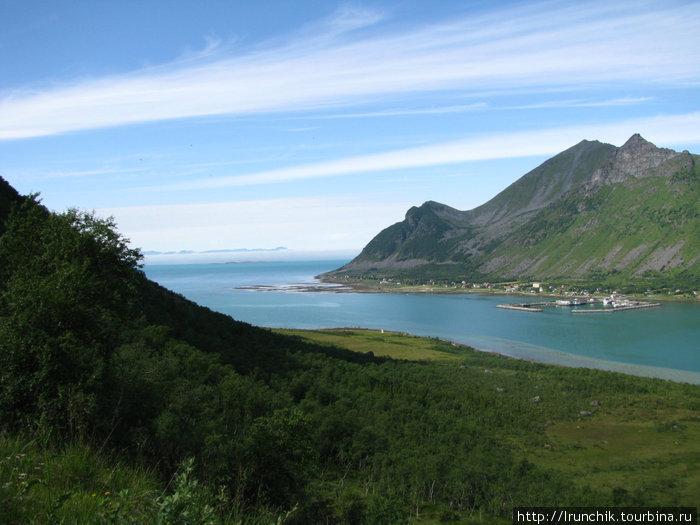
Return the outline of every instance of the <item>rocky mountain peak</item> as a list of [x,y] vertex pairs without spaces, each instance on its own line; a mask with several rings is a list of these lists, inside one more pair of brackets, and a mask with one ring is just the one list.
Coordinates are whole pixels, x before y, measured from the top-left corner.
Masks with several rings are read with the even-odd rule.
[[672,158],[680,154],[672,149],[659,148],[636,133],[618,150],[614,162],[614,169],[627,176],[633,176],[638,178],[655,175],[654,171],[660,166]]
[[[667,162],[683,154],[670,149],[660,148],[643,138],[640,134],[636,133],[627,140],[624,145],[616,149],[607,162],[595,171],[583,186],[584,191],[588,193],[598,187],[604,185],[620,183],[631,178],[643,178],[655,176],[668,176],[677,170],[677,166],[671,166]],[[668,169],[663,166],[667,165]]]
[[635,133],[626,141],[620,149],[636,151],[641,153],[644,150],[648,151],[650,150],[657,149],[655,145],[643,138],[639,133]]

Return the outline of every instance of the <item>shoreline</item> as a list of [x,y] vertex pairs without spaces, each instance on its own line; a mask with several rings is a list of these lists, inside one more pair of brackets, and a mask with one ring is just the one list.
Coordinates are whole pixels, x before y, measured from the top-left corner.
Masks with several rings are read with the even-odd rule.
[[609,360],[592,358],[532,345],[520,344],[522,352],[517,355],[505,350],[483,348],[467,345],[479,351],[485,351],[517,359],[548,365],[603,370],[637,376],[654,378],[689,384],[700,385],[700,372],[645,365],[641,365]]
[[[458,342],[437,336],[437,338],[451,343],[457,346],[472,348],[477,351],[495,354],[510,358],[524,360],[547,365],[594,369],[611,371],[641,377],[649,377],[665,380],[700,385],[700,372],[643,365],[587,357],[547,348],[513,341],[500,341],[495,338]],[[412,295],[430,294],[441,295],[467,294],[497,297],[511,296],[527,298],[539,302],[543,302],[551,299],[572,297],[552,294],[541,294],[504,292],[482,289],[428,288],[424,290],[378,287],[355,283],[342,283],[320,280],[316,282],[304,283],[292,283],[280,285],[252,285],[235,287],[237,289],[261,292],[316,293],[322,292],[331,293],[380,293]],[[352,328],[347,327],[321,328],[308,330],[356,330],[379,331],[378,329],[357,326]],[[665,302],[695,304],[695,300],[680,300],[673,298],[664,298]],[[395,331],[414,337],[426,337],[430,338],[435,336],[414,334],[407,332]],[[655,297],[653,301],[662,301]],[[645,300],[651,299],[645,296]]]
[[[320,292],[343,293],[377,293],[414,294],[459,295],[464,294],[532,298],[549,298],[553,299],[574,298],[586,298],[586,296],[554,294],[550,293],[533,293],[494,291],[482,288],[473,289],[451,288],[403,287],[395,287],[391,288],[379,286],[372,286],[360,283],[352,282],[345,283],[331,280],[324,280],[316,276],[318,282],[310,283],[292,283],[281,285],[255,285],[237,286],[233,289],[256,291],[289,292],[311,293]],[[634,294],[625,294],[631,298],[641,301],[653,301],[675,303],[700,304],[700,297],[694,299],[692,298],[657,295],[650,296]],[[610,294],[601,294],[594,297],[603,297]]]
[[[404,286],[388,288],[380,286],[372,286],[355,282],[342,282],[331,279],[325,279],[321,275],[313,277],[325,286],[336,285],[352,289],[359,293],[412,293],[421,294],[425,293],[440,294],[476,294],[536,298],[540,297],[556,299],[569,298],[584,298],[588,296],[574,295],[566,295],[551,293],[536,293],[495,291],[484,288],[457,288],[437,287],[427,288],[427,285]],[[648,296],[644,294],[623,294],[628,297],[643,301],[655,301],[700,304],[700,296],[694,298],[690,297],[678,297],[674,295],[666,295],[656,294]],[[606,293],[594,295],[602,297],[610,295]]]
[[[473,344],[463,343],[440,337],[434,338],[449,343],[454,346],[492,354],[511,359],[516,359],[551,366],[560,366],[570,368],[583,368],[613,372],[640,377],[644,377],[695,385],[700,385],[700,372],[642,365],[592,358],[522,343],[518,345],[523,351],[523,355],[518,355],[502,350],[477,346]],[[331,328],[308,329],[309,332],[320,331],[363,331],[401,334],[410,337],[425,338],[430,339],[431,337],[418,335],[407,332],[358,327],[333,327]]]

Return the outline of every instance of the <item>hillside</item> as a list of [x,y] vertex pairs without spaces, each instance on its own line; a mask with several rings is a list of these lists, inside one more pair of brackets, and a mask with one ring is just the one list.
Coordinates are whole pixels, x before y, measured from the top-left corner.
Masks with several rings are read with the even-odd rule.
[[595,141],[584,141],[555,156],[525,175],[485,204],[469,211],[460,211],[432,201],[408,210],[405,220],[383,230],[346,266],[323,276],[327,279],[367,277],[371,276],[463,280],[557,279],[590,280],[613,275],[621,279],[658,278],[700,283],[700,170],[697,155],[659,148],[635,134],[621,148]]
[[693,505],[699,481],[696,469],[686,468],[699,457],[698,386],[599,371],[546,366],[477,351],[435,339],[418,339],[402,334],[334,332],[292,336],[255,327],[200,306],[146,279],[139,267],[141,255],[116,230],[112,222],[81,211],[51,213],[34,197],[20,197],[6,184],[0,185],[0,202],[10,203],[10,211],[0,216],[5,231],[0,236],[0,523],[248,523],[323,524],[468,523],[477,513],[483,523],[510,523],[513,506],[556,505]]
[[0,178],[0,236],[5,230],[5,222],[10,212],[11,207],[14,203],[18,203],[23,199],[14,188],[1,177]]

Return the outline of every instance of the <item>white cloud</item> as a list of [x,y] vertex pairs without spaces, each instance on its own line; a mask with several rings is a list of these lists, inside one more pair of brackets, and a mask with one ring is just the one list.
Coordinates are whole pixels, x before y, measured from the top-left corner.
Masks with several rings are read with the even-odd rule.
[[678,144],[700,144],[700,112],[688,114],[640,118],[606,124],[578,126],[486,135],[438,144],[307,164],[234,176],[203,179],[156,187],[152,190],[186,190],[257,185],[389,170],[419,168],[476,161],[557,154],[584,139],[595,140],[621,145],[634,133],[641,133],[646,139],[663,146],[672,146]]
[[392,116],[451,114],[474,111],[495,110],[530,109],[557,108],[600,107],[612,107],[636,105],[653,100],[653,97],[627,97],[614,99],[596,100],[558,100],[518,106],[491,106],[485,102],[480,102],[468,104],[419,108],[410,108],[390,110],[382,110],[362,112],[330,113],[322,113],[293,118],[312,120],[328,120],[354,118],[374,118]]
[[364,118],[373,118],[389,116],[423,115],[430,114],[450,114],[471,111],[488,109],[487,103],[480,102],[475,104],[446,106],[425,108],[403,109],[365,112],[359,113],[343,113],[321,114],[305,116],[300,118],[313,120],[320,119]]
[[653,100],[653,97],[626,97],[621,98],[602,100],[557,100],[539,103],[530,104],[518,106],[500,107],[496,109],[532,109],[555,108],[593,107],[608,107],[636,105]]
[[367,36],[382,17],[370,11],[346,10],[314,31],[299,32],[291,42],[279,42],[238,54],[224,46],[211,45],[203,52],[165,66],[38,91],[19,88],[6,92],[0,103],[0,140],[56,134],[68,131],[170,119],[223,114],[244,114],[335,107],[402,93],[453,89],[473,90],[594,85],[607,82],[674,84],[700,80],[700,11],[695,4],[655,4],[592,2],[576,3],[557,2],[532,5],[489,13],[385,36]]
[[98,215],[115,217],[120,231],[131,240],[131,244],[146,250],[166,251],[188,249],[198,251],[235,248],[271,248],[285,246],[295,250],[336,250],[362,247],[382,228],[403,219],[406,210],[410,207],[410,203],[379,199],[375,196],[361,195],[350,195],[204,203],[104,208],[96,209]]

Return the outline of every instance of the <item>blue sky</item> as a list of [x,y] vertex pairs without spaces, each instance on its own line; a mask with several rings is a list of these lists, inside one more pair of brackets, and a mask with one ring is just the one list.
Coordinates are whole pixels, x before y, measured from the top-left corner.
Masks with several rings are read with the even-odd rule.
[[621,145],[635,132],[660,146],[700,153],[700,2],[536,2],[400,1],[367,2],[301,1],[122,2],[0,0],[0,174],[22,193],[40,192],[46,206],[59,212],[74,206],[116,218],[121,232],[144,251],[213,250],[288,247],[275,255],[356,253],[381,229],[402,219],[408,208],[431,199],[463,210],[479,206],[546,159],[586,138]]

